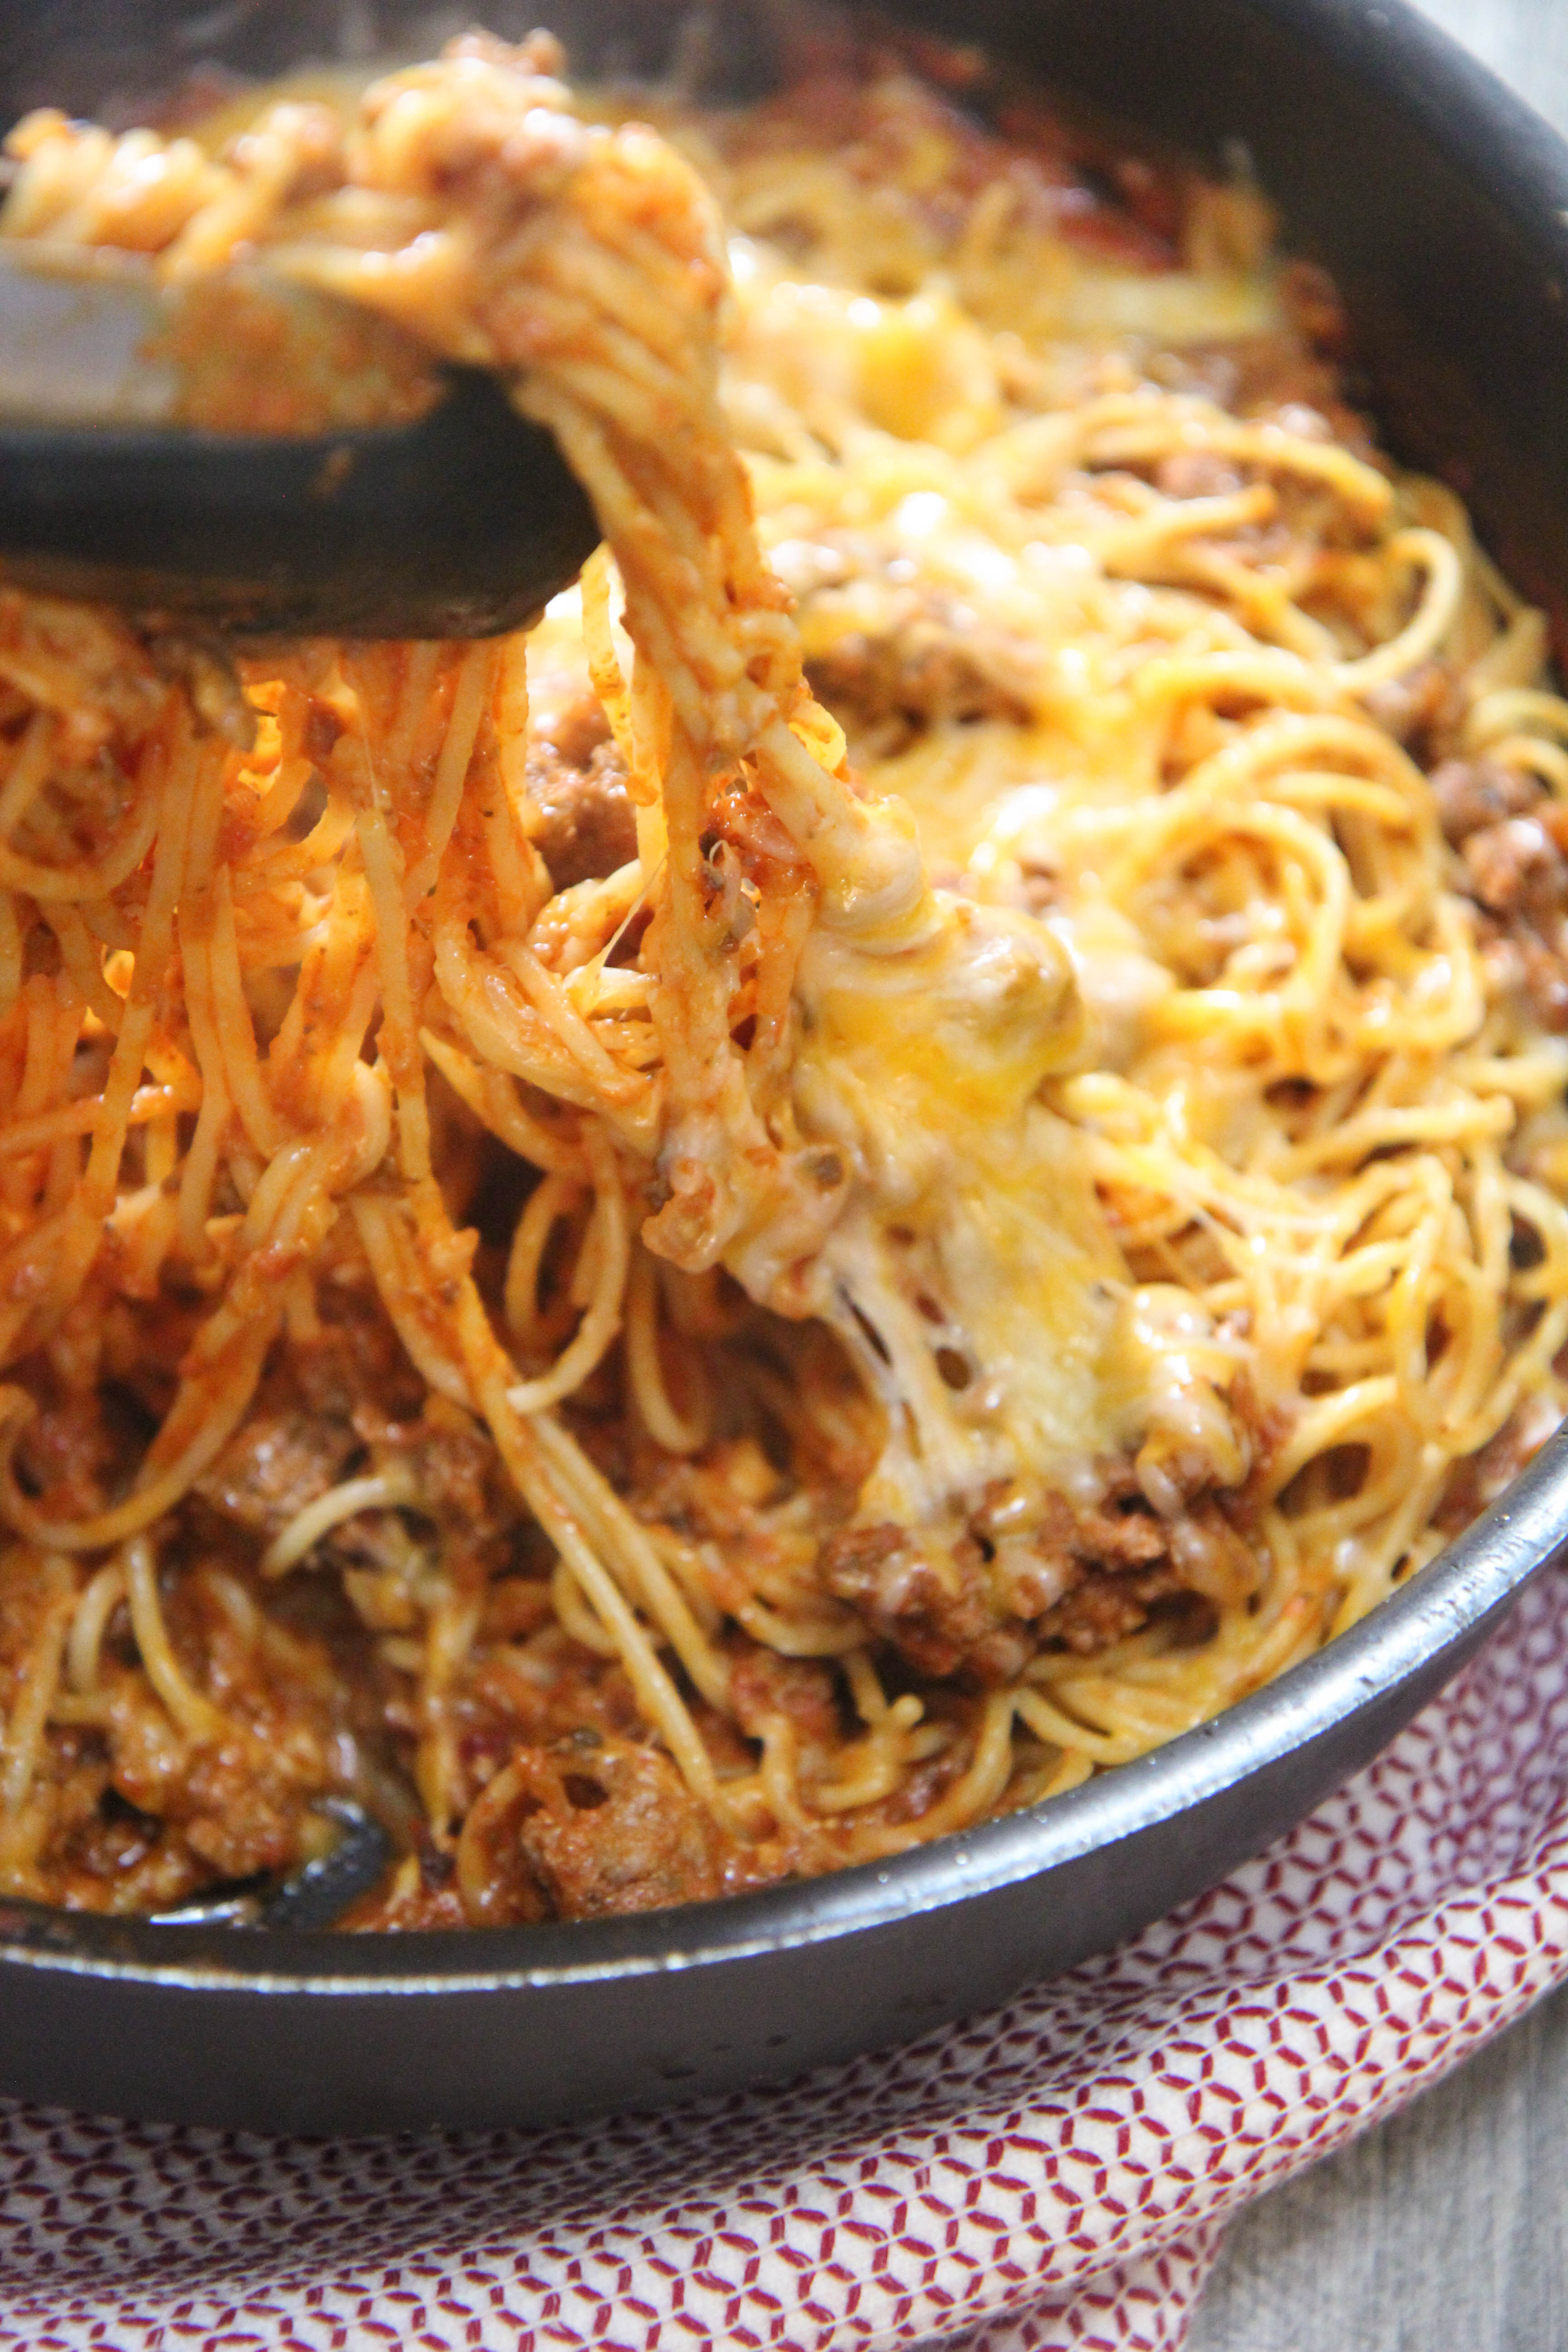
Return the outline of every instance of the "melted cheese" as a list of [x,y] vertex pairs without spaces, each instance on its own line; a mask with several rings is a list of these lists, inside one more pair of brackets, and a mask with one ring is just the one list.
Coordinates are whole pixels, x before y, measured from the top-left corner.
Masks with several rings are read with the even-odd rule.
[[[1097,492],[1060,500],[1081,403],[1134,380],[1113,349],[1131,331],[1173,341],[1248,334],[1279,323],[1269,268],[1153,272],[1102,263],[1064,243],[1031,244],[1026,277],[1006,252],[943,278],[907,219],[868,214],[843,175],[761,157],[728,173],[723,187],[733,280],[724,376],[725,408],[749,456],[769,560],[796,596],[805,658],[821,661],[885,631],[900,593],[939,598],[944,621],[1005,667],[1019,709],[1000,721],[928,727],[909,749],[868,762],[883,818],[842,862],[812,847],[825,897],[796,973],[793,1120],[844,1172],[837,1221],[809,1262],[794,1257],[793,1232],[745,1235],[726,1260],[752,1295],[832,1323],[887,1407],[889,1440],[859,1515],[931,1525],[993,1480],[1081,1489],[1095,1459],[1137,1447],[1152,1427],[1227,1439],[1213,1383],[1235,1369],[1204,1357],[1196,1324],[1157,1312],[1135,1288],[1095,1193],[1091,1139],[1041,1099],[1046,1082],[1073,1068],[1127,1069],[1174,982],[1097,877],[1110,832],[1159,787],[1157,740],[1136,704],[1136,673],[1163,633],[1221,646],[1236,634],[1196,598],[1158,597],[1118,571],[1137,515]],[[809,283],[767,241],[786,194],[785,217],[810,213],[817,235]],[[530,666],[549,699],[547,646],[536,640]],[[1018,370],[1028,374],[1035,414],[1019,414]],[[935,884],[921,887],[910,835]]]
[[1081,1137],[1037,1100],[1041,1082],[1073,1061],[1084,1040],[1084,1009],[1069,957],[1047,928],[1026,917],[933,893],[927,929],[915,941],[882,955],[819,929],[808,943],[796,982],[803,1027],[795,1070],[795,1108],[804,1133],[838,1147],[856,1171],[853,1202],[816,1262],[815,1307],[841,1334],[889,1411],[889,1447],[861,1502],[862,1515],[924,1520],[996,1477],[1071,1478],[1076,1466],[1134,1434],[1142,1415],[1118,1349],[1128,1277],[1096,1201]]

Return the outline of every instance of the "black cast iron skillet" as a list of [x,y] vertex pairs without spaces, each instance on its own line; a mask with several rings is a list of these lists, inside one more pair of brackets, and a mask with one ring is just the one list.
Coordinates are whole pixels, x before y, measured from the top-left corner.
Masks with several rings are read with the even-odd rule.
[[[1568,1549],[1568,1433],[1481,1522],[1371,1618],[1279,1682],[1154,1754],[1042,1807],[897,1858],[798,1887],[624,1920],[395,1937],[120,1922],[0,1904],[0,2091],[82,2108],[275,2131],[333,2132],[543,2122],[721,2092],[913,2036],[1109,1947],[1215,1881],[1289,1826],[1387,1742],[1494,1628],[1530,1575]],[[1561,615],[1568,569],[1568,149],[1451,43],[1393,0],[911,0],[903,14],[987,46],[1100,108],[1210,155],[1244,139],[1298,248],[1328,262],[1348,298],[1373,401],[1398,453],[1452,479],[1516,580]],[[216,37],[237,68],[268,73],[331,47],[328,0],[243,0],[216,15],[72,0],[68,5],[0,5],[5,112],[47,99],[86,109],[170,86]],[[496,30],[518,34],[542,13],[590,63],[657,68],[659,25],[636,0],[510,0],[489,10]],[[715,11],[710,28],[726,70],[765,71],[765,21],[730,8]],[[409,36],[410,15],[382,9],[388,44]]]

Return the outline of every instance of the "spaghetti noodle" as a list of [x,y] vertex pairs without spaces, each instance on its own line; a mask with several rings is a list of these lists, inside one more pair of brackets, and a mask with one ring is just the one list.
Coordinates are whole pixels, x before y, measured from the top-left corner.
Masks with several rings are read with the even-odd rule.
[[49,1901],[142,1910],[306,1859],[331,1839],[323,1799],[353,1793],[395,1824],[406,1854],[357,1925],[477,1923],[633,1909],[869,1859],[1047,1796],[1194,1724],[1298,1660],[1427,1561],[1561,1416],[1568,1325],[1568,709],[1544,686],[1545,631],[1479,551],[1450,493],[1388,468],[1337,395],[1330,289],[1277,261],[1257,193],[1097,149],[1028,101],[984,122],[973,59],[847,44],[742,114],[659,101],[659,128],[568,96],[552,43],[474,37],[359,92],[259,94],[184,136],[25,121],[0,234],[133,247],[175,280],[247,257],[391,320],[441,356],[500,370],[590,490],[608,546],[526,641],[195,650],[96,611],[0,590],[0,1885]]

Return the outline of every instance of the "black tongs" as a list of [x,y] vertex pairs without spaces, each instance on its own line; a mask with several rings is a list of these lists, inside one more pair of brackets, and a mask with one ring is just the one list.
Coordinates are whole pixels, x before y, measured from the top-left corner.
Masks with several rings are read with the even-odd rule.
[[[521,626],[575,576],[600,537],[591,508],[546,431],[518,415],[498,382],[477,369],[443,370],[435,404],[411,423],[335,427],[301,436],[206,430],[183,423],[180,372],[167,359],[170,298],[140,257],[35,247],[0,240],[0,582],[121,606],[155,621],[245,633],[412,638],[478,637]],[[287,295],[298,327],[334,299],[293,287]]]

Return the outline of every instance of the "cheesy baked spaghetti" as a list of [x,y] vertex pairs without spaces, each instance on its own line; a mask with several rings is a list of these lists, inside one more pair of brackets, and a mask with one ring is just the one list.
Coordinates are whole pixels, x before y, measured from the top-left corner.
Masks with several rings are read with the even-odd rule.
[[205,1888],[287,1874],[331,1843],[331,1799],[352,1797],[393,1828],[401,1859],[353,1924],[385,1927],[588,1916],[690,1899],[874,1858],[1058,1792],[1197,1723],[1304,1656],[1428,1561],[1561,1417],[1568,1323],[1568,709],[1547,686],[1544,624],[1494,572],[1449,490],[1394,472],[1342,398],[1332,289],[1278,257],[1258,193],[1106,145],[989,82],[973,57],[847,36],[805,53],[778,98],[742,112],[573,99],[553,42],[469,37],[410,71],[246,96],[181,132],[110,134],[44,112],[17,126],[0,234],[137,250],[169,282],[216,280],[238,259],[392,322],[387,349],[498,370],[591,493],[606,547],[528,637],[468,644],[199,646],[102,612],[0,588],[0,1888],[66,1905],[164,1912]]

